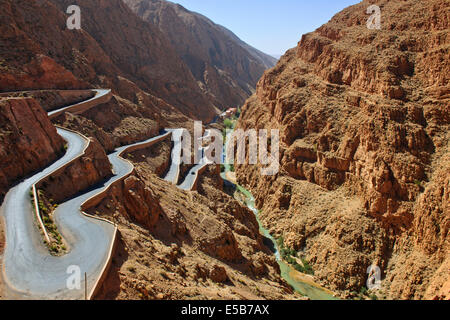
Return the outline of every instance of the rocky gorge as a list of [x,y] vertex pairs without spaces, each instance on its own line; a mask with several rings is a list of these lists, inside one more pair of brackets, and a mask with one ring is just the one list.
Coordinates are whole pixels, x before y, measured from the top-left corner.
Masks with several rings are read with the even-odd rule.
[[168,38],[195,78],[199,82],[202,89],[220,109],[241,106],[249,95],[253,93],[257,82],[265,70],[274,66],[276,59],[246,44],[230,31],[197,13],[188,11],[184,7],[168,1],[150,0],[125,0],[129,7],[139,16],[157,26]]
[[[64,154],[66,146],[63,139],[56,133],[55,125],[83,134],[90,142],[82,156],[48,176],[37,186],[40,199],[56,208],[58,204],[94,188],[112,175],[106,155],[118,147],[146,140],[168,127],[189,127],[192,120],[211,121],[224,106],[242,101],[252,92],[257,79],[266,67],[262,62],[252,60],[252,70],[247,76],[246,90],[228,88],[226,93],[240,98],[231,102],[222,101],[205,92],[162,32],[136,15],[121,1],[87,1],[83,3],[83,30],[67,31],[65,10],[69,2],[59,1],[2,1],[0,15],[2,40],[0,48],[1,69],[0,82],[2,114],[4,119],[1,123],[3,153],[12,159],[2,158],[1,172],[3,193],[29,174],[43,169]],[[160,179],[169,161],[171,146],[163,142],[154,147],[157,151],[138,151],[154,166],[141,168],[138,159],[129,159],[138,168],[131,175],[111,188],[103,200],[94,207],[82,209],[96,216],[113,221],[119,228],[119,244],[113,254],[111,268],[102,290],[95,298],[112,299],[162,299],[195,297],[204,299],[214,294],[217,298],[250,299],[302,299],[281,278],[270,252],[263,243],[252,213],[233,199],[215,189],[209,190],[210,196],[184,192]],[[112,88],[112,99],[79,114],[65,112],[50,121],[45,112],[89,99],[92,94],[88,88]],[[235,48],[244,60],[251,55],[241,44]],[[5,289],[0,281],[3,297],[15,297],[9,286]],[[180,290],[179,279],[185,279],[185,290]],[[152,43],[151,49],[143,47],[140,43]],[[212,199],[221,197],[219,208]],[[2,251],[5,243],[2,229],[1,240]]]
[[449,260],[449,137],[449,14],[448,1],[376,1],[382,12],[382,30],[371,30],[366,27],[367,15],[365,11],[375,1],[364,1],[339,13],[328,23],[311,33],[304,35],[296,48],[289,50],[274,68],[266,72],[258,84],[256,93],[244,104],[237,128],[279,128],[281,137],[281,172],[276,176],[262,177],[254,166],[236,166],[238,181],[253,191],[264,224],[274,235],[282,236],[289,247],[301,252],[313,266],[317,279],[344,297],[353,297],[366,283],[368,266],[377,265],[382,271],[382,289],[377,292],[382,298],[419,299],[448,298]]
[[[299,276],[321,284],[329,294],[345,298],[358,298],[366,285],[368,267],[376,265],[382,270],[382,289],[369,292],[378,299],[449,299],[450,156],[449,149],[449,9],[447,0],[414,1],[378,1],[382,14],[382,30],[368,30],[366,8],[375,1],[364,1],[337,14],[329,23],[308,34],[276,64],[270,57],[246,44],[229,31],[196,13],[164,0],[83,0],[83,29],[66,30],[66,8],[73,2],[64,0],[0,1],[0,199],[24,178],[43,169],[65,154],[67,145],[57,133],[55,125],[84,135],[89,143],[83,155],[43,180],[37,187],[45,197],[59,204],[93,189],[115,174],[107,157],[118,148],[164,134],[164,129],[182,127],[192,131],[193,119],[211,123],[224,108],[243,105],[237,129],[279,129],[281,134],[281,171],[275,176],[260,176],[260,166],[236,165],[237,182],[252,191],[259,213],[256,217],[233,186],[224,183],[218,164],[203,170],[194,190],[186,191],[164,180],[172,160],[173,141],[169,138],[122,155],[135,169],[83,210],[93,216],[110,221],[119,230],[108,271],[93,299],[249,299],[307,299],[285,281],[273,251],[258,225],[260,221],[284,251],[313,274]],[[94,88],[111,88],[111,99],[81,113],[65,112],[50,121],[46,112],[92,98]],[[0,218],[0,267],[7,243]],[[192,166],[181,165],[179,183],[186,178]],[[0,298],[10,295],[0,276]],[[221,122],[209,126],[222,130]]]

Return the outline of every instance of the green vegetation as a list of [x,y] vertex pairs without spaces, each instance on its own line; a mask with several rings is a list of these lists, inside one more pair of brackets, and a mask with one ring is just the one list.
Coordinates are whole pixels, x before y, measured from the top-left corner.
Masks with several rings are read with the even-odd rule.
[[[283,237],[281,237],[277,239],[277,243],[282,259],[286,261],[287,263],[291,265],[298,271],[305,274],[314,275],[314,271],[312,267],[307,260],[303,257],[298,257],[298,254],[294,249],[285,247]],[[300,259],[301,263],[302,264],[299,264],[298,259]]]
[[[234,164],[230,164],[229,167],[229,171],[231,172],[235,172],[235,168]],[[222,164],[221,163],[220,168],[221,172],[226,172],[226,166]]]
[[414,179],[414,184],[419,187],[421,193],[422,192],[425,190],[424,183],[425,182],[416,179],[415,181]]
[[[51,240],[51,243],[45,242],[51,253],[55,255],[59,255],[65,253],[67,249],[60,234],[56,225],[52,217],[54,212],[58,206],[58,204],[55,204],[53,199],[46,199],[44,192],[41,190],[37,190],[39,212],[41,216],[45,229],[46,229]],[[34,199],[32,189],[30,192],[31,200],[34,207]]]
[[367,291],[368,291],[366,287],[364,287],[366,286],[362,287],[360,291],[360,295],[364,296],[367,295]]
[[281,236],[277,239],[276,240],[277,246],[279,247],[283,247],[284,245],[284,240],[283,236]]
[[238,107],[236,113],[237,114],[235,114],[229,118],[225,119],[224,122],[225,126],[228,127],[227,124],[229,125],[229,129],[230,128],[234,127],[235,122],[238,120],[241,114],[241,110],[242,111],[240,107]]
[[[369,290],[364,286],[360,289],[359,293],[354,291],[350,293],[354,300],[369,300],[367,299],[374,300],[379,300],[379,297],[374,292]],[[387,297],[382,297],[382,299],[385,299]]]
[[225,128],[228,129],[233,129],[234,125],[234,122],[230,119],[225,119],[224,122]]
[[224,125],[225,127],[222,133],[223,137],[223,142],[226,143],[227,139],[227,130],[233,130],[235,126],[236,122],[236,120],[228,119],[224,119]]
[[377,295],[373,294],[372,294],[368,297],[372,300],[378,300],[378,299]]

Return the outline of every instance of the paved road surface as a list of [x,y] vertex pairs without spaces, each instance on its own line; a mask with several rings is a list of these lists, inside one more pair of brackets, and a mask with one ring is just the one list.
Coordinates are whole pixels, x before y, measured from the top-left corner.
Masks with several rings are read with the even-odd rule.
[[[59,109],[49,112],[48,115],[51,119],[52,118],[63,113],[72,109],[76,110],[77,107],[83,104],[85,104],[97,100],[110,93],[112,91],[109,89],[93,89],[92,91],[96,92],[95,93],[94,97],[91,98],[85,101],[80,102],[76,104],[72,105]],[[95,104],[92,105],[95,106]]]
[[[60,205],[55,213],[55,221],[60,232],[68,244],[69,253],[61,257],[53,257],[43,243],[43,238],[35,220],[29,193],[32,186],[41,179],[62,166],[81,155],[88,142],[81,135],[62,129],[58,129],[58,133],[66,140],[68,148],[66,154],[60,159],[47,168],[20,183],[8,192],[0,209],[0,213],[5,217],[7,245],[5,249],[3,274],[7,287],[7,297],[15,299],[84,299],[84,276],[82,280],[80,290],[68,290],[66,284],[70,274],[66,273],[70,266],[79,266],[82,274],[87,273],[88,283],[88,292],[90,292],[94,284],[100,276],[108,256],[114,233],[114,226],[106,222],[91,218],[81,214],[80,207],[86,200],[102,191],[114,182],[129,174],[133,169],[132,164],[118,156],[130,146],[120,147],[108,157],[113,167],[114,176],[107,181]],[[133,145],[146,144],[170,133],[165,134]],[[97,99],[109,90],[98,90]],[[69,106],[64,110],[69,111]]]
[[172,135],[172,141],[174,142],[174,146],[172,150],[171,157],[171,165],[167,174],[164,179],[165,180],[173,184],[177,185],[178,183],[180,172],[181,155],[182,149],[181,136],[182,138],[183,129],[171,129]]
[[[60,232],[68,245],[69,253],[61,257],[53,257],[43,243],[43,238],[35,220],[29,193],[32,186],[46,176],[72,160],[80,156],[87,145],[88,141],[78,134],[59,128],[57,133],[62,136],[67,143],[67,152],[63,157],[42,171],[26,179],[17,185],[8,192],[0,209],[0,213],[5,217],[7,245],[5,249],[3,274],[7,289],[7,297],[14,299],[84,299],[84,277],[82,277],[81,288],[74,290],[67,290],[67,279],[71,276],[67,272],[70,266],[79,266],[82,276],[86,271],[89,293],[99,277],[107,260],[115,229],[112,224],[82,215],[79,207],[88,199],[109,187],[113,183],[131,173],[133,169],[132,164],[119,156],[129,148],[151,142],[171,134],[181,135],[181,130],[174,130],[166,132],[161,135],[139,143],[119,148],[113,153],[108,156],[113,168],[114,176],[107,181],[60,205],[55,212],[55,222]],[[173,161],[180,158],[181,152],[181,144],[176,137],[172,156],[172,165],[165,179],[176,184],[179,176],[179,161]],[[185,180],[179,187],[185,190],[191,190],[199,170],[207,165],[203,162],[191,169]],[[78,104],[50,112],[48,116],[68,111],[80,105]],[[87,101],[99,99],[111,91],[100,89],[93,98]]]

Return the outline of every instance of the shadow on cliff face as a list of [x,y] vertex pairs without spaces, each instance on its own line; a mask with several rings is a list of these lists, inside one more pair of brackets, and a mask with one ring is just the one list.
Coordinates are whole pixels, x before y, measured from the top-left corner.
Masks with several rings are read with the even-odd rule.
[[152,235],[159,240],[166,246],[171,246],[172,244],[176,244],[180,246],[184,244],[191,246],[193,245],[193,239],[186,225],[185,220],[183,216],[180,212],[165,208],[166,207],[162,206],[162,211],[160,215],[160,219],[155,227],[151,232]]
[[263,240],[262,241],[264,245],[265,246],[273,253],[275,254],[277,250],[276,249],[274,244],[271,239],[267,238],[268,237],[263,236]]
[[119,275],[122,265],[127,261],[129,255],[125,243],[123,242],[122,235],[119,233],[116,247],[106,279],[105,279],[99,292],[93,299],[96,300],[113,300],[117,299],[121,289],[121,280]]

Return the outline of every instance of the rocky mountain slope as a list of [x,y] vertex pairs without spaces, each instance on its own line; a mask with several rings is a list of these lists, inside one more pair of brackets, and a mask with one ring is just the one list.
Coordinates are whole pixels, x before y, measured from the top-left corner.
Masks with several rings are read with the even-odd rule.
[[286,245],[302,252],[315,270],[316,278],[333,290],[337,290],[345,297],[354,296],[365,285],[367,268],[374,263],[382,269],[383,288],[375,293],[380,297],[411,299],[449,298],[450,218],[449,195],[450,163],[449,142],[450,106],[449,65],[450,51],[449,28],[450,8],[448,0],[412,1],[384,1],[375,2],[382,10],[382,30],[370,30],[366,27],[367,9],[374,1],[366,1],[346,9],[316,31],[303,36],[297,47],[287,52],[274,69],[267,71],[259,82],[256,94],[245,103],[238,127],[243,128],[279,128],[281,136],[281,173],[272,177],[261,177],[257,167],[243,165],[237,168],[238,180],[252,190],[262,211],[262,221],[275,235],[284,237]]
[[[206,123],[211,121],[220,111],[216,108],[240,104],[250,95],[258,79],[266,68],[266,62],[260,62],[239,45],[233,46],[221,55],[216,62],[237,69],[218,77],[217,70],[212,67],[208,82],[213,91],[209,92],[182,58],[170,39],[158,27],[139,18],[121,0],[105,1],[85,1],[81,6],[82,30],[67,30],[66,23],[68,16],[65,12],[71,1],[44,0],[40,1],[8,1],[1,1],[0,28],[1,39],[0,46],[0,92],[30,89],[74,89],[100,87],[111,88],[116,97],[102,108],[94,110],[90,114],[67,119],[59,119],[59,123],[96,137],[108,151],[119,145],[137,141],[155,134],[163,127],[186,127],[189,119],[199,119]],[[207,36],[209,42],[216,41],[213,36]],[[214,30],[213,25],[211,21],[207,30]],[[214,36],[223,37],[223,33],[215,32]],[[242,86],[231,76],[242,80]],[[201,56],[205,52],[201,46]]]
[[[52,1],[2,1],[1,28],[2,39],[0,53],[1,64],[0,91],[7,91],[29,89],[73,89],[97,86],[113,88],[115,94],[139,104],[151,104],[146,101],[140,102],[136,95],[142,91],[153,97],[162,99],[168,104],[189,117],[196,118],[206,121],[212,119],[216,113],[213,103],[202,93],[191,73],[164,36],[157,28],[141,20],[121,1],[84,1],[81,7],[82,30],[68,30],[65,23],[68,16],[65,12],[68,6],[73,4],[69,1]],[[149,109],[167,107],[153,98],[152,105],[144,106]]]
[[[0,189],[4,194],[17,180],[34,171],[41,170],[64,152],[64,141],[59,137],[44,111],[70,104],[56,89],[111,88],[114,95],[109,102],[97,106],[79,115],[65,114],[53,120],[53,124],[58,124],[95,139],[85,155],[64,170],[50,176],[39,186],[46,196],[60,202],[92,186],[111,174],[105,155],[118,146],[140,141],[156,135],[162,128],[183,126],[190,129],[193,118],[209,122],[216,114],[216,101],[198,85],[191,71],[159,29],[135,15],[121,0],[88,0],[81,2],[82,30],[67,30],[65,9],[73,2],[63,0],[9,1],[0,1],[0,92],[17,91],[31,91],[5,95],[5,99],[0,100],[0,152],[5,160],[0,166]],[[99,298],[132,299],[208,298],[301,299],[281,278],[272,254],[264,244],[252,213],[231,197],[205,183],[203,195],[183,191],[160,179],[169,163],[171,143],[166,141],[151,152],[139,151],[153,167],[139,167],[139,158],[132,159],[138,168],[133,175],[114,188],[98,207],[85,209],[91,213],[113,220],[119,224],[119,246],[113,257],[112,267]],[[0,259],[4,245],[3,221],[0,217]],[[83,100],[90,96],[90,91],[69,98]],[[0,297],[3,288],[0,280]]]
[[116,188],[96,207],[91,209],[91,213],[100,213],[104,218],[113,219],[118,223],[121,236],[119,247],[114,257],[112,268],[100,294],[95,298],[100,299],[286,299],[302,299],[301,295],[295,293],[280,277],[278,266],[273,255],[263,243],[254,214],[229,196],[212,187],[210,180],[203,181],[203,187],[209,190],[201,194],[197,193],[185,192],[160,179],[152,173],[146,172],[146,164],[135,161],[137,168],[135,175],[126,179],[121,187]]
[[0,98],[0,156],[1,160],[0,167],[0,204],[4,196],[11,186],[16,181],[49,164],[64,153],[64,140],[57,134],[56,129],[52,124],[44,111],[34,99],[30,98]]
[[[0,204],[2,203],[6,194],[11,187],[20,180],[38,170],[49,165],[65,152],[64,147],[64,141],[57,133],[56,129],[49,120],[46,114],[37,101],[32,98],[22,97],[0,97]],[[3,268],[3,254],[6,242],[3,216],[0,211],[0,268]],[[0,274],[0,299],[4,298],[4,287],[3,278]]]
[[276,60],[243,42],[230,31],[199,14],[192,12],[177,4],[162,0],[124,0],[137,15],[157,26],[165,34],[188,67],[204,91],[220,109],[242,105],[246,98],[253,93],[257,82],[265,70],[274,66]]

